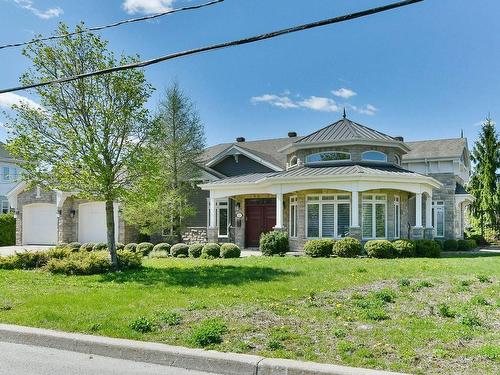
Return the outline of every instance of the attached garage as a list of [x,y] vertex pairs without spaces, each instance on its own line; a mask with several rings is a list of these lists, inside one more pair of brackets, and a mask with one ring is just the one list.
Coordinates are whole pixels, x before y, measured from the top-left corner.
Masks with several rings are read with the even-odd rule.
[[[86,203],[80,204],[78,210],[78,239],[80,243],[95,242],[107,242],[105,202],[91,202]],[[115,239],[118,239],[118,208],[116,204],[114,208],[115,224]]]
[[45,203],[35,203],[33,204],[25,205],[23,208],[22,221],[22,243],[28,245],[53,245],[57,243],[57,212],[55,204]]

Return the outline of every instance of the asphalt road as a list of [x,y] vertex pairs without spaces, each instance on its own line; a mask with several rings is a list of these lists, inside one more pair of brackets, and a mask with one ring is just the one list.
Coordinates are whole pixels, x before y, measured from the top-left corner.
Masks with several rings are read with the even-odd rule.
[[210,373],[174,368],[151,364],[111,358],[40,347],[15,344],[0,342],[0,375],[111,375],[207,375],[216,375]]

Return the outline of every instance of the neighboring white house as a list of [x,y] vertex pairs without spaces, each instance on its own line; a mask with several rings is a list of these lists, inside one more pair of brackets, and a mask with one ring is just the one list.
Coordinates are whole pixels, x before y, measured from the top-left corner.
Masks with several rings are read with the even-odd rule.
[[5,144],[0,142],[0,207],[1,213],[7,213],[10,209],[9,202],[7,198],[7,193],[13,189],[19,182],[19,168],[16,164],[16,160],[13,158],[11,156],[5,148]]

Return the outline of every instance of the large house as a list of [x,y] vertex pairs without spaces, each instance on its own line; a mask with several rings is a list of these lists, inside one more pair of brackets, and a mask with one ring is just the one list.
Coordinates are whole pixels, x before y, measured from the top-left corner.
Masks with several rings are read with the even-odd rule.
[[[192,196],[192,203],[197,209],[197,215],[189,219],[184,237],[185,242],[234,242],[243,248],[257,247],[261,233],[274,230],[287,231],[292,250],[301,250],[306,240],[316,238],[336,238],[351,236],[361,240],[407,238],[463,238],[465,211],[472,198],[464,189],[469,177],[470,167],[469,153],[466,138],[412,142],[404,142],[403,137],[392,137],[352,121],[345,117],[338,121],[309,135],[300,137],[293,131],[285,138],[246,142],[244,138],[238,138],[235,143],[221,144],[207,148],[200,163],[201,179],[197,193]],[[106,241],[104,203],[83,201],[68,192],[28,189],[22,182],[7,194],[11,206],[17,214],[17,244],[49,244],[74,241],[85,242]],[[137,232],[123,221],[118,204],[116,208],[117,239],[122,242],[134,241]]]
[[10,155],[6,149],[4,144],[0,142],[0,213],[7,213],[10,211],[10,207],[9,202],[7,198],[7,193],[11,190],[18,184],[19,180],[19,169],[14,158]]

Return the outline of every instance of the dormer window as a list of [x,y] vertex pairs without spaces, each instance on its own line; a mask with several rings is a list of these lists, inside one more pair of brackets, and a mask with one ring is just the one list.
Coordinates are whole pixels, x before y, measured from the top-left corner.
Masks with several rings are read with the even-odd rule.
[[297,166],[298,162],[298,160],[297,156],[293,156],[290,160],[289,165],[290,168]]
[[396,165],[400,166],[401,164],[401,159],[399,155],[395,155],[395,161]]
[[362,153],[362,160],[365,161],[387,162],[387,156],[385,153],[378,151],[367,151]]
[[352,156],[348,153],[344,152],[330,151],[322,152],[309,155],[306,158],[306,163],[311,164],[321,163],[325,163],[339,161],[343,161],[350,160]]

